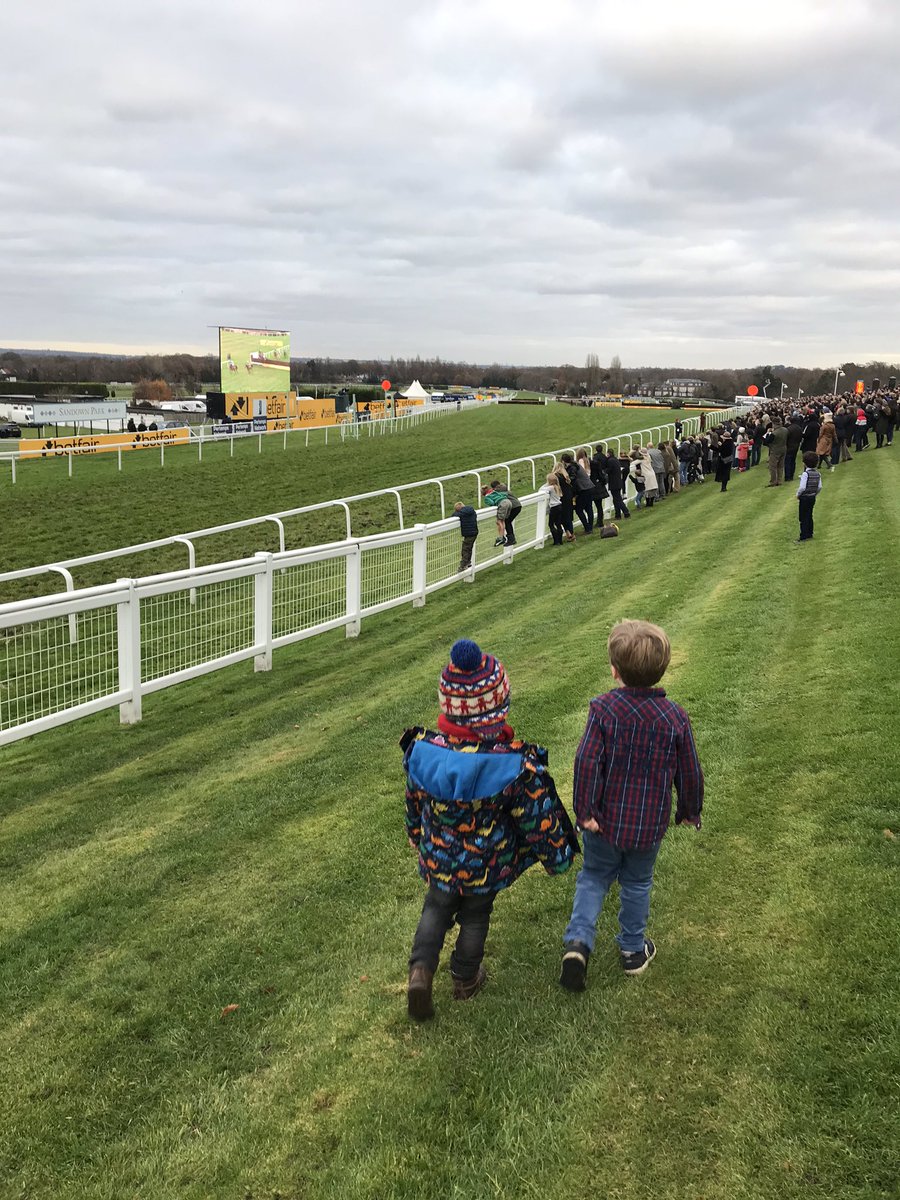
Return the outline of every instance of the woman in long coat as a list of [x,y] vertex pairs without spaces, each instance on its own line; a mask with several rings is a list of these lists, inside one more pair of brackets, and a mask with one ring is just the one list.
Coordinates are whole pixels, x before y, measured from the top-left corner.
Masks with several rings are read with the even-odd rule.
[[832,459],[832,454],[837,436],[833,415],[827,412],[823,418],[815,448],[816,453],[819,457],[818,467],[828,466],[828,470],[833,470]]
[[734,443],[730,432],[726,430],[720,438],[716,463],[715,480],[721,484],[721,492],[726,492],[732,469],[734,454]]

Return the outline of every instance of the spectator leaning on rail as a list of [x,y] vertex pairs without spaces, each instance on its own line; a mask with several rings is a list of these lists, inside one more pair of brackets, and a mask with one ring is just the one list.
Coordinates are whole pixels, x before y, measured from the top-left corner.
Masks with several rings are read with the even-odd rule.
[[432,985],[446,934],[455,920],[460,929],[450,963],[455,1000],[470,1000],[483,986],[487,977],[482,963],[493,905],[499,892],[512,884],[524,870],[540,862],[550,875],[566,872],[578,850],[577,838],[548,770],[547,751],[517,738],[507,722],[510,700],[509,682],[502,664],[472,641],[460,640],[452,646],[449,663],[440,676],[438,733],[421,728],[406,730],[401,741],[406,775],[406,829],[411,846],[418,851],[419,872],[429,887],[411,950],[407,995],[409,1015],[420,1020],[433,1016]]
[[454,507],[454,514],[460,521],[461,545],[461,555],[459,567],[459,572],[467,571],[471,567],[473,550],[479,533],[477,514],[475,508],[457,501]]
[[497,510],[497,538],[495,542],[495,546],[505,545],[510,546],[516,544],[514,521],[521,511],[521,504],[517,497],[497,480],[493,480],[489,486],[482,489],[484,504],[488,506],[495,506]]

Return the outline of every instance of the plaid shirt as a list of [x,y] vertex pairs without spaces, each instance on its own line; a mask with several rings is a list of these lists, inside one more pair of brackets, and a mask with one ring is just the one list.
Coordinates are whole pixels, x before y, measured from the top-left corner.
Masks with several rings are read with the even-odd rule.
[[592,819],[598,822],[602,838],[624,849],[645,849],[660,841],[668,827],[671,811],[671,788],[674,781],[678,796],[675,823],[686,820],[699,822],[704,790],[703,775],[696,750],[689,718],[680,706],[667,699],[664,689],[621,687],[591,700],[587,724],[576,754],[574,773],[574,807],[579,823]]

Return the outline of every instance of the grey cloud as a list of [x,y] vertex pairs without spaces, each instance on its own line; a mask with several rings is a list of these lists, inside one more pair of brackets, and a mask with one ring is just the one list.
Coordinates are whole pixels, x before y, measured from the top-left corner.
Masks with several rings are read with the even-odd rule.
[[42,62],[27,72],[12,62],[0,83],[4,106],[0,315],[6,342],[198,344],[211,323],[242,320],[293,328],[296,352],[318,354],[435,353],[474,360],[579,361],[588,351],[638,362],[710,364],[780,359],[860,358],[894,339],[890,302],[900,267],[898,84],[889,66],[900,44],[899,15],[886,3],[759,0],[754,9],[646,0],[639,14],[608,1],[560,0],[551,8],[526,0],[452,0],[425,7],[407,0],[339,0],[321,10],[274,0],[262,12],[245,1],[115,9],[87,0],[75,18],[62,0],[44,0],[41,22],[21,5],[8,18],[14,44],[41,36]]

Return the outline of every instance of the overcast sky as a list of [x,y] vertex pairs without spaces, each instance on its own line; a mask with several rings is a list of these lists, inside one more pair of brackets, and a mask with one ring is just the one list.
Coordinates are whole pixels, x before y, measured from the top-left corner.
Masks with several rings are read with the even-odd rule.
[[217,323],[291,329],[293,355],[431,355],[482,362],[583,363],[588,352],[634,365],[728,366],[772,362],[827,366],[842,360],[900,359],[896,310],[900,283],[900,4],[895,0],[708,0],[597,0],[326,0],[178,0],[110,5],[107,0],[35,0],[6,6],[0,91],[0,346],[215,351]]

